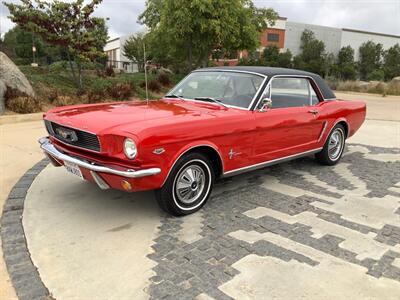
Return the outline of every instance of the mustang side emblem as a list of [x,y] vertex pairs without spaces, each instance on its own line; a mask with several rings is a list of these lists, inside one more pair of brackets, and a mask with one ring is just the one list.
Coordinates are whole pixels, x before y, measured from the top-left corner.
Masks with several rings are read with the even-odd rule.
[[153,149],[153,153],[159,155],[165,152],[165,149],[163,148],[158,148],[154,150]]
[[68,129],[59,127],[55,129],[56,134],[64,140],[70,142],[75,142],[79,139],[78,138],[76,134],[75,131]]
[[239,152],[234,152],[232,148],[231,148],[228,154],[230,160],[231,159],[232,159],[236,156],[242,154]]

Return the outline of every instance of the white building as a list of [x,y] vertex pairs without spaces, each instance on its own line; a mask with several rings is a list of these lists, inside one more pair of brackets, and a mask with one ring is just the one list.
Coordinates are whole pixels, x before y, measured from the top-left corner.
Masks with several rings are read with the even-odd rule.
[[[385,34],[345,28],[339,28],[315,25],[288,21],[280,20],[278,26],[274,26],[270,29],[266,29],[269,31],[275,28],[285,32],[281,34],[284,41],[280,46],[283,50],[289,49],[293,55],[298,55],[301,51],[301,38],[303,31],[307,29],[313,31],[316,38],[324,42],[326,52],[332,53],[336,56],[342,47],[349,46],[353,48],[355,53],[355,60],[359,60],[359,47],[364,43],[368,41],[382,44],[384,50],[388,49],[396,44],[400,44],[400,35]],[[283,27],[282,22],[286,22]]]
[[104,48],[104,50],[108,57],[108,64],[113,67],[122,70],[129,73],[138,72],[137,64],[134,63],[124,56],[123,50],[123,46],[128,39],[132,35],[128,35],[116,38],[115,38],[108,41]]

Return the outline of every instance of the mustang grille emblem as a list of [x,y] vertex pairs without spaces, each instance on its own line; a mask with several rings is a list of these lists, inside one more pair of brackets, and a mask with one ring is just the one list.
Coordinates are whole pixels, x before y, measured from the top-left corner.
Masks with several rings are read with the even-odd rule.
[[63,128],[56,128],[55,133],[64,140],[67,141],[71,142],[75,142],[79,139],[78,138],[76,134],[75,131],[69,129]]

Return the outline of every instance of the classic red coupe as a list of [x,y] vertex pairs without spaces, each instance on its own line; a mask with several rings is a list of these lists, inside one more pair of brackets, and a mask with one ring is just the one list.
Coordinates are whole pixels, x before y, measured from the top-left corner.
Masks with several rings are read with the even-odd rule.
[[148,102],[139,101],[60,107],[52,109],[43,116],[49,136],[40,139],[41,147],[55,166],[63,166],[70,172],[84,179],[94,182],[102,189],[114,188],[130,192],[156,189],[156,197],[161,208],[173,215],[185,215],[195,212],[203,206],[209,197],[215,180],[220,177],[226,177],[304,156],[313,154],[320,163],[327,165],[335,165],[342,156],[346,139],[354,134],[364,122],[367,107],[364,102],[338,100],[322,78],[315,74],[297,70],[263,67],[224,67],[200,69],[192,72],[186,77],[161,100]]

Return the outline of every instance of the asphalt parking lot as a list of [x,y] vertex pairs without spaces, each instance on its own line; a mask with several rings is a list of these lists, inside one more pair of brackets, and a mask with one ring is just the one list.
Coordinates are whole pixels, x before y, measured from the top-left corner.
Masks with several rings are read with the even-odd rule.
[[[400,97],[379,98],[371,95],[368,119],[357,135],[350,139],[342,162],[333,168],[317,165],[312,158],[305,158],[221,181],[217,184],[212,197],[201,212],[184,218],[172,218],[160,212],[151,192],[128,194],[117,191],[101,191],[95,186],[70,176],[62,169],[42,164],[30,173],[34,180],[27,193],[22,211],[22,227],[30,256],[41,281],[31,285],[32,296],[47,290],[56,299],[143,299],[147,298],[188,299],[263,299],[267,298],[290,299],[296,298],[319,299],[397,299],[400,292],[400,135],[399,110]],[[16,271],[24,263],[13,257],[11,267],[13,282],[21,285],[26,279]],[[33,149],[31,156],[38,160],[39,154]],[[29,294],[26,288],[16,290]],[[21,165],[17,170],[21,170],[18,178],[23,174]],[[13,245],[7,242],[3,248]],[[10,272],[10,261],[6,259]],[[7,294],[12,299],[12,291]]]

